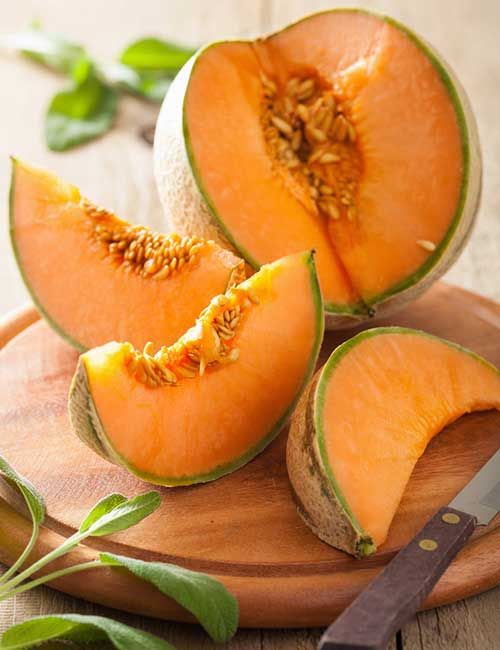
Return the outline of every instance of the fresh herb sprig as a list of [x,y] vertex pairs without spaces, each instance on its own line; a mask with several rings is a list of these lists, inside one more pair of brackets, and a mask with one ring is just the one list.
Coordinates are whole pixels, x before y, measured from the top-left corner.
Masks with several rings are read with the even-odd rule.
[[[28,580],[51,562],[65,555],[88,537],[101,537],[125,530],[137,524],[157,509],[161,502],[160,494],[154,490],[129,499],[120,494],[112,494],[105,497],[94,506],[82,522],[76,532],[59,546],[32,564],[21,570],[36,542],[45,516],[45,504],[43,498],[32,484],[13,469],[5,459],[0,456],[0,474],[9,485],[20,492],[25,501],[33,523],[33,532],[25,549],[19,558],[0,579],[0,602],[53,580],[70,574],[101,567],[118,567],[147,582],[188,610],[200,623],[215,642],[226,642],[234,635],[238,624],[238,605],[235,599],[220,582],[209,576],[170,564],[143,561],[109,553],[100,553],[96,559],[57,570],[35,579]],[[65,615],[38,617],[12,627],[0,637],[0,649],[28,648],[50,639],[86,640],[90,641],[106,639],[122,650],[140,647],[157,648],[161,650],[173,648],[166,642],[113,621],[99,617]]]
[[56,93],[50,102],[45,116],[45,137],[48,148],[55,151],[64,151],[98,137],[112,128],[121,92],[130,93],[153,102],[161,102],[173,78],[184,64],[193,55],[194,50],[152,37],[139,39],[127,46],[121,54],[118,61],[110,64],[100,64],[92,59],[83,46],[68,41],[60,36],[46,32],[38,24],[18,33],[0,37],[0,48],[13,50],[69,78],[69,84],[60,92]]

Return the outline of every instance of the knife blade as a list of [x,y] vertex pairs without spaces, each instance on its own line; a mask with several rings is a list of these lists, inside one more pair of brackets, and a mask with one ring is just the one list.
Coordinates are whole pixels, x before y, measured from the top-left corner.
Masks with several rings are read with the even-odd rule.
[[478,525],[487,525],[500,509],[500,449],[491,458],[461,491],[457,495],[450,503],[450,507],[467,513],[476,517]]
[[318,645],[319,650],[383,650],[390,639],[415,613],[461,548],[465,545],[477,525],[488,525],[500,510],[500,448],[483,466],[449,504],[439,510],[419,532],[393,559],[385,568],[324,633]]

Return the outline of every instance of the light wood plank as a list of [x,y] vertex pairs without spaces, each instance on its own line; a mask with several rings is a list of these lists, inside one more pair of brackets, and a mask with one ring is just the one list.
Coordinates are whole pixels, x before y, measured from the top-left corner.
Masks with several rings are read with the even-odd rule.
[[496,588],[485,593],[478,597],[468,599],[451,605],[421,613],[403,629],[403,635],[404,650],[462,650],[489,649],[493,650],[500,647],[500,618],[499,614],[500,588]]

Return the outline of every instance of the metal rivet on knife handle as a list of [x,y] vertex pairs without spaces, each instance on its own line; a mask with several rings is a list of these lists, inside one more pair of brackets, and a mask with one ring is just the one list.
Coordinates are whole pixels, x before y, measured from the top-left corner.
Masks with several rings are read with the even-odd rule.
[[442,515],[442,521],[443,521],[448,524],[456,524],[460,522],[460,516],[454,513],[448,512]]
[[424,539],[419,542],[419,546],[422,550],[429,551],[433,551],[437,549],[438,545],[438,544],[435,540],[431,539]]

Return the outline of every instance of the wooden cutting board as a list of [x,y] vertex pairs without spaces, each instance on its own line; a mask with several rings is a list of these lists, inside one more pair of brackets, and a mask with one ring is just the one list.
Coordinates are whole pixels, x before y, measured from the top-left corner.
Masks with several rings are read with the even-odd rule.
[[[376,555],[360,562],[318,540],[296,514],[287,477],[284,457],[286,431],[253,462],[231,475],[202,486],[162,489],[163,506],[137,527],[112,537],[90,540],[59,563],[59,567],[92,558],[101,549],[151,560],[172,562],[218,576],[239,599],[242,626],[296,627],[328,624],[378,572],[440,506],[447,504],[500,445],[500,413],[491,411],[465,416],[437,436],[417,465],[385,543]],[[130,497],[150,487],[96,455],[70,433],[66,408],[68,387],[78,355],[42,322],[31,308],[0,323],[0,387],[0,452],[46,496],[48,516],[34,557],[52,548],[73,532],[92,505],[107,493],[119,491]],[[500,305],[471,293],[440,283],[415,303],[383,323],[421,328],[469,347],[491,361],[500,365]],[[116,608],[174,620],[190,620],[180,608],[142,582],[115,569],[98,569],[62,579],[54,586],[67,593]],[[481,528],[439,582],[424,606],[433,607],[484,591],[500,583],[500,516],[486,528]],[[11,564],[29,537],[30,525],[13,493],[0,497],[0,560]],[[355,332],[327,333],[322,352],[322,363],[334,347]]]

